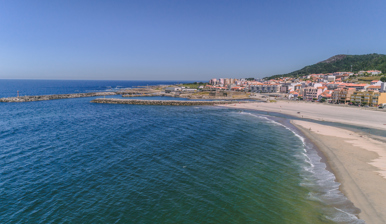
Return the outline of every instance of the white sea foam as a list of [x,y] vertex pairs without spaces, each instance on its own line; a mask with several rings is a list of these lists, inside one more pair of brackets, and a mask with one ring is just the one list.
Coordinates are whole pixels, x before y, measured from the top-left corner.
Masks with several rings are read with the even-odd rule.
[[336,216],[335,213],[332,217],[327,215],[326,218],[332,221],[339,223],[349,223],[362,224],[366,223],[364,221],[359,219],[354,215],[338,208],[334,207],[338,212]]
[[357,218],[358,217],[354,214],[360,211],[354,207],[352,207],[348,200],[339,190],[340,183],[336,182],[335,175],[326,169],[326,164],[322,163],[321,159],[316,150],[306,143],[304,138],[288,127],[266,116],[245,112],[240,112],[243,114],[259,118],[269,123],[283,127],[290,131],[303,142],[303,152],[296,157],[305,162],[302,168],[305,172],[301,174],[303,180],[299,185],[306,188],[311,192],[308,195],[308,200],[317,201],[327,205],[325,213],[326,213],[326,218],[335,222],[342,223],[364,223],[364,221]]
[[303,153],[302,154],[304,155],[305,159],[304,161],[310,164],[311,167],[314,167],[314,165],[311,160],[309,156],[307,154]]
[[[301,136],[295,132],[295,131],[284,125],[269,118],[268,117],[254,114],[245,112],[240,112],[243,114],[245,114],[256,117],[267,120],[270,123],[281,126],[287,129],[288,130],[289,130],[297,137],[301,140],[304,146],[305,146],[305,139]],[[304,148],[303,150],[306,152],[308,151]]]

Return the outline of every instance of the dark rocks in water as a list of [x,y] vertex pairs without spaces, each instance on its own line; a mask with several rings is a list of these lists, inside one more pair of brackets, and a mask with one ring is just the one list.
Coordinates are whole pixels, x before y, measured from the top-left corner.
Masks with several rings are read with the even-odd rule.
[[66,94],[62,94],[48,95],[28,96],[14,97],[4,98],[0,98],[0,102],[25,102],[38,101],[53,100],[60,99],[77,98],[88,97],[103,96],[116,95],[119,93],[113,92],[95,92],[91,93],[86,93]]
[[[90,102],[95,103],[116,104],[124,104],[145,105],[153,105],[174,106],[191,106],[208,105],[229,104],[233,104],[236,102],[234,101],[192,101],[170,100],[148,100],[126,99],[111,99],[113,98],[104,99],[98,98],[100,99],[95,99]],[[250,103],[248,102],[242,102],[245,103]]]

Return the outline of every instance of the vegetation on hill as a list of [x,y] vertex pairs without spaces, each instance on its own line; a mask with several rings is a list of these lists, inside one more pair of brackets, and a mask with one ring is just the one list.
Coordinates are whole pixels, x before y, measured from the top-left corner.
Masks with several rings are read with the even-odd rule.
[[348,71],[356,72],[360,71],[373,70],[378,70],[386,72],[386,55],[380,54],[368,54],[366,55],[337,55],[330,58],[324,61],[311,65],[305,67],[299,70],[290,73],[266,77],[266,79],[278,78],[283,77],[297,77],[311,74],[328,73]]

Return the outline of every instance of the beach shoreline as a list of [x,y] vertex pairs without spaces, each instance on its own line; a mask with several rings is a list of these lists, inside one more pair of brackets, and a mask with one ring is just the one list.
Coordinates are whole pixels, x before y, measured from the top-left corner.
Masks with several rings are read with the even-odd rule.
[[[368,223],[386,223],[386,211],[384,211],[386,204],[386,150],[384,146],[385,143],[374,139],[367,135],[359,134],[353,131],[328,125],[316,123],[316,122],[291,119],[290,123],[302,133],[307,139],[313,143],[321,154],[322,162],[326,163],[327,169],[333,173],[337,181],[341,184],[339,189],[355,206],[361,210],[358,217]],[[266,103],[255,105],[228,105],[225,107],[240,109],[250,109],[260,111],[279,113],[301,118],[301,116],[316,121],[323,121],[338,122],[320,115],[323,113],[327,116],[331,116],[331,112],[328,108],[318,107],[319,113],[315,113],[312,109],[303,107],[298,108],[290,107],[288,110],[282,109],[284,103],[273,104]],[[358,122],[350,122],[351,117],[347,117],[338,123],[375,128],[383,130],[383,126],[376,124],[369,113],[361,115],[354,111],[354,117],[368,116],[369,125],[360,125],[367,121],[365,120]],[[296,110],[306,111],[300,116]],[[339,111],[333,111],[339,116]],[[308,103],[308,107],[313,106]],[[377,112],[383,115],[383,112]]]
[[[386,162],[384,156],[380,155],[381,143],[366,137],[360,137],[354,132],[339,128],[302,121],[292,121],[291,123],[296,127],[309,139],[315,144],[320,152],[325,156],[327,166],[331,169],[340,185],[340,190],[355,206],[361,210],[359,218],[364,220],[368,223],[386,223],[386,214],[383,209],[386,205],[386,187],[385,170],[382,164]],[[362,144],[367,144],[370,146],[365,149]]]
[[238,104],[220,105],[226,107],[239,109],[254,110],[284,114],[299,118],[311,119],[311,120],[331,122],[376,129],[386,131],[386,115],[384,111],[367,110],[362,108],[354,107],[339,107],[331,105],[308,103],[303,103],[284,101],[278,101],[274,103],[251,103],[243,105]]

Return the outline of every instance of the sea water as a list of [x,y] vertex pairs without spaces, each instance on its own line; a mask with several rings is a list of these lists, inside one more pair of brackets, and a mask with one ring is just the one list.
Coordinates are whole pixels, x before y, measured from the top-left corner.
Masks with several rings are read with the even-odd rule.
[[[70,99],[19,103],[0,103],[0,223],[304,223],[364,223],[356,217],[359,212],[338,189],[339,185],[333,174],[326,170],[326,165],[322,163],[316,149],[290,125],[271,117],[258,114],[214,107],[188,107],[96,104],[90,103],[91,98]],[[139,82],[119,81],[58,81],[0,80],[1,97],[10,96],[20,88],[28,95],[97,91],[136,86]],[[162,84],[155,82],[141,82],[140,85]]]

